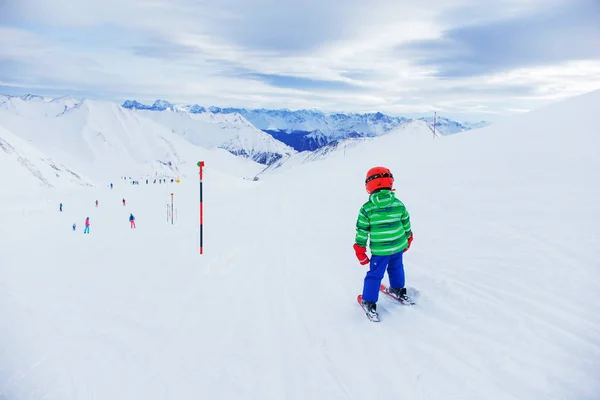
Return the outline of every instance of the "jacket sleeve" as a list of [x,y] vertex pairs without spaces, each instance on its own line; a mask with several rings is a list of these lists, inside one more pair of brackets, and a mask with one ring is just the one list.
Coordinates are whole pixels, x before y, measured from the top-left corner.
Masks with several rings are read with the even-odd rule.
[[362,247],[366,247],[369,234],[370,230],[370,221],[368,216],[364,210],[364,208],[361,208],[357,219],[356,226],[356,232],[355,243]]
[[406,233],[407,237],[410,236],[411,232],[411,228],[410,217],[408,212],[405,207],[404,210],[404,211],[401,219],[405,233]]

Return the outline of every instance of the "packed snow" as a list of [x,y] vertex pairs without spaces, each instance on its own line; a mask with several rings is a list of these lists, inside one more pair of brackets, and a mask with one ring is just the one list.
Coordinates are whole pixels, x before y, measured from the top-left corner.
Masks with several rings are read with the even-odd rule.
[[[600,92],[593,92],[486,128],[434,139],[425,123],[353,144],[313,160],[267,171],[256,181],[246,179],[259,171],[250,164],[231,164],[220,152],[207,159],[204,177],[204,254],[199,255],[199,172],[190,159],[179,167],[187,173],[180,183],[132,185],[111,168],[113,186],[37,188],[36,195],[0,192],[0,398],[13,399],[369,399],[373,398],[432,399],[539,399],[592,400],[600,397],[600,246],[599,138],[592,125],[600,102]],[[408,287],[416,294],[416,306],[404,307],[381,295],[378,304],[381,322],[371,323],[356,302],[366,269],[358,264],[352,249],[357,212],[367,197],[363,181],[368,168],[384,164],[394,172],[396,193],[410,212],[415,241],[404,257]],[[69,157],[65,148],[65,160],[75,160],[82,171],[100,167],[101,158],[85,167],[85,158]],[[141,168],[129,154],[117,154],[119,167]],[[174,193],[175,220],[169,220],[170,193]],[[82,234],[84,219],[90,216],[91,234]],[[129,228],[129,213],[136,215],[137,229]]]

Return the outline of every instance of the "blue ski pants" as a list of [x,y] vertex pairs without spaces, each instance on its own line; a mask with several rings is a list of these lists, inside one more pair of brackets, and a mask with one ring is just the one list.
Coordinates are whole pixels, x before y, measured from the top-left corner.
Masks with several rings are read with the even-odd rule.
[[377,302],[378,300],[380,285],[385,273],[386,269],[388,273],[391,288],[401,288],[405,286],[405,276],[403,264],[403,251],[387,256],[380,256],[372,255],[370,262],[370,270],[368,271],[364,280],[363,295],[363,300],[371,302]]
[[88,227],[87,225],[84,230],[84,234],[87,233],[89,233],[90,229],[89,225]]

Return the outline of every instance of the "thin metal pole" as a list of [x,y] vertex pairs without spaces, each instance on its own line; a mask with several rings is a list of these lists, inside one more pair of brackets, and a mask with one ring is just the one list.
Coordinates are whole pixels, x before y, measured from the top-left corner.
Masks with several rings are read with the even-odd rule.
[[199,167],[199,193],[200,197],[199,212],[199,222],[200,244],[200,254],[203,254],[203,185],[203,172],[204,162],[200,160],[197,164]]

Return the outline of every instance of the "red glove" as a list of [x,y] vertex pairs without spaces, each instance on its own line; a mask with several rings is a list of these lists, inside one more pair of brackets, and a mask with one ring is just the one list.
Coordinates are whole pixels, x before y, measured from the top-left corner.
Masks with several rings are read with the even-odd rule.
[[357,257],[361,265],[365,265],[369,263],[370,261],[366,253],[366,248],[358,245],[356,242],[353,246],[354,249]]
[[406,249],[403,251],[407,251],[410,247],[413,240],[413,236],[412,231],[408,239],[408,245]]

